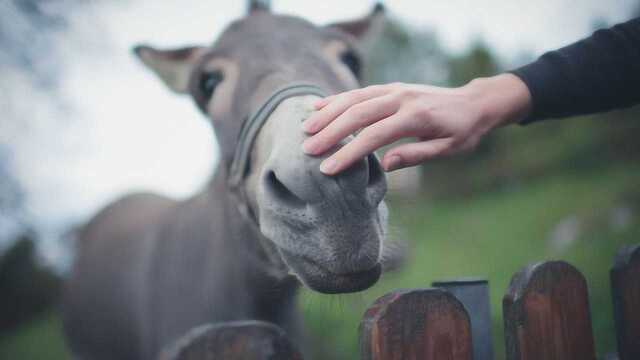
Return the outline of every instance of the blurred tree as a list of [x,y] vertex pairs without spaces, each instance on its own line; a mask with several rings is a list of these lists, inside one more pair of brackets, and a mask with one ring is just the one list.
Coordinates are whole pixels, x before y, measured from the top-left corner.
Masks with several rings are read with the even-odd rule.
[[8,150],[7,150],[0,146],[0,178],[3,180],[0,183],[0,215],[4,215],[11,212],[17,212],[21,207],[23,200],[23,195],[19,185],[12,175],[9,169],[9,159]]
[[[60,17],[46,14],[40,6],[42,1],[35,0],[15,1],[4,1],[0,13],[0,45],[3,50],[0,54],[0,65],[6,71],[18,68],[29,70],[32,79],[37,79],[41,86],[49,87],[53,85],[56,72],[51,69],[57,55],[52,49],[52,44],[50,40],[52,34],[48,31],[54,31],[65,24]],[[54,58],[45,62],[38,54],[45,53]]]
[[19,237],[15,243],[0,257],[0,308],[0,334],[8,332],[17,326],[48,309],[56,302],[60,289],[61,282],[58,276],[37,262],[33,231],[27,231]]
[[452,56],[448,62],[449,72],[448,85],[453,86],[461,86],[475,78],[480,77],[485,77],[494,75],[498,73],[500,68],[496,58],[486,43],[482,40],[476,40],[471,46],[469,51],[459,56]]
[[270,9],[271,7],[271,1],[269,0],[247,0],[249,12],[252,9]]
[[[496,75],[501,69],[496,57],[486,43],[481,39],[477,39],[470,47],[469,51],[457,56],[451,56],[448,62],[449,72],[448,85],[455,87],[464,85],[475,78]],[[475,161],[490,156],[492,147],[494,146],[495,138],[495,134],[489,134],[473,153],[469,154],[462,158],[462,166],[467,161]]]
[[24,224],[24,195],[23,190],[18,182],[13,175],[11,170],[9,158],[9,151],[0,144],[0,178],[3,181],[0,181],[0,252],[5,244],[20,231]]
[[35,100],[39,111],[51,108],[61,112],[67,111],[64,97],[57,91],[62,77],[63,50],[60,45],[63,31],[67,29],[69,17],[89,2],[78,0],[8,0],[0,3],[0,76],[3,80],[0,84],[0,90],[3,95],[0,99],[0,106],[3,110],[3,118],[0,122],[0,200],[0,245],[7,248],[0,260],[0,334],[7,332],[51,307],[57,296],[60,285],[60,279],[40,263],[37,258],[35,231],[27,230],[31,221],[26,213],[24,189],[11,164],[11,155],[21,134],[29,133],[32,126],[44,126],[34,122],[33,110]]
[[395,18],[389,18],[380,36],[371,47],[366,55],[367,60],[365,64],[363,77],[366,85],[393,82],[424,83],[445,85],[447,78],[447,57],[440,45],[434,32],[428,29],[413,29]]
[[[63,0],[54,2],[43,0],[8,0],[0,2],[0,76],[3,80],[0,84],[0,91],[3,95],[0,99],[0,106],[3,110],[3,118],[0,122],[0,177],[3,181],[0,185],[0,222],[17,212],[17,204],[22,198],[22,190],[17,178],[11,171],[9,160],[12,144],[17,133],[25,131],[31,116],[25,116],[25,111],[33,112],[33,104],[29,100],[33,100],[36,94],[53,91],[57,87],[59,76],[60,54],[54,41],[67,24],[65,17],[77,1]],[[60,96],[51,96],[51,103],[60,104]],[[40,108],[47,105],[40,103]],[[3,232],[0,227],[0,238]]]
[[[41,139],[56,138],[52,142],[56,144],[68,129],[65,125],[72,109],[64,91],[59,91],[68,63],[73,60],[69,45],[78,43],[85,34],[70,33],[72,20],[77,14],[87,10],[99,1],[73,0],[0,0],[0,85],[2,117],[0,126],[0,251],[11,240],[15,239],[16,232],[34,220],[27,216],[25,201],[26,193],[30,191],[27,179],[22,179],[31,165],[25,165],[25,154],[35,153],[46,145]],[[83,47],[83,53],[89,52]]]
[[[0,106],[3,110],[3,118],[0,122],[0,144],[8,144],[15,147],[15,140],[25,133],[51,126],[56,128],[47,130],[63,131],[58,127],[62,119],[68,119],[71,107],[65,92],[58,90],[70,62],[74,60],[71,50],[82,49],[74,55],[92,53],[91,42],[84,39],[94,37],[99,29],[99,24],[94,24],[89,35],[86,31],[78,32],[71,32],[72,24],[84,22],[72,21],[78,14],[92,10],[101,0],[88,1],[84,0],[0,0],[0,79],[0,91],[3,95],[0,99]],[[37,121],[39,115],[46,114],[50,121]]]
[[7,0],[0,2],[0,51],[0,71],[7,71],[26,70],[31,80],[36,82],[38,86],[49,90],[57,85],[60,77],[60,65],[63,56],[58,39],[69,26],[69,17],[91,2],[76,0],[61,0],[57,1],[39,0]]

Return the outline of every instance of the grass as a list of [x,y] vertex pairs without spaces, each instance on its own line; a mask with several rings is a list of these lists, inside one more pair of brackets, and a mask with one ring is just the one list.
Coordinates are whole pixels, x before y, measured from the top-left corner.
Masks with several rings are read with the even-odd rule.
[[[552,177],[508,191],[481,194],[463,199],[432,202],[427,199],[392,201],[392,223],[397,227],[405,230],[411,242],[411,257],[403,271],[385,276],[381,282],[373,288],[361,294],[329,298],[306,291],[301,301],[311,331],[326,347],[318,350],[318,358],[358,359],[357,340],[358,322],[367,305],[386,292],[399,288],[429,287],[432,281],[459,277],[478,276],[486,277],[490,282],[493,319],[494,346],[498,359],[504,358],[503,331],[501,301],[512,274],[527,264],[544,260],[557,259],[566,260],[581,270],[587,279],[590,289],[590,302],[597,352],[601,354],[615,350],[615,344],[608,273],[615,251],[620,245],[640,242],[640,217],[636,212],[627,228],[612,228],[609,221],[612,209],[628,203],[640,180],[640,166],[609,169],[587,173],[569,173]],[[578,218],[580,230],[574,242],[564,248],[553,245],[549,240],[551,231],[559,222],[571,217]]]
[[41,360],[56,360],[69,359],[61,330],[62,328],[60,319],[57,313],[51,312],[45,314],[22,326],[13,333],[0,338],[0,359]]
[[[488,192],[454,200],[420,198],[408,199],[391,199],[392,223],[410,242],[410,258],[402,271],[385,275],[380,283],[368,291],[354,295],[326,296],[304,291],[300,303],[314,344],[316,359],[359,359],[357,344],[358,323],[366,307],[378,297],[393,289],[427,287],[435,280],[472,276],[488,277],[491,286],[494,344],[498,360],[504,357],[501,300],[512,274],[528,263],[549,259],[562,259],[570,262],[584,273],[590,288],[590,302],[597,352],[601,354],[615,350],[608,272],[615,251],[620,245],[640,242],[640,194],[637,185],[640,181],[640,165],[571,172],[545,177],[507,190]],[[48,314],[0,339],[0,359],[67,359],[57,314]],[[574,241],[563,247],[554,246],[549,240],[552,229],[569,217],[577,219],[579,231]],[[611,210],[622,206],[635,206],[636,210],[626,227],[611,227]]]

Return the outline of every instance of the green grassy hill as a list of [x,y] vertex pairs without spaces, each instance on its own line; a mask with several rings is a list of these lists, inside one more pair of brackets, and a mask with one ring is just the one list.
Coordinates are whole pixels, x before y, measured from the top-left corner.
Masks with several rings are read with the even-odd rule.
[[[608,274],[616,249],[623,244],[640,243],[640,163],[632,167],[624,166],[595,170],[591,172],[567,173],[545,178],[512,190],[481,193],[454,201],[419,198],[409,202],[405,200],[391,201],[394,225],[405,230],[411,242],[411,256],[405,268],[398,273],[386,275],[381,283],[365,293],[331,298],[306,292],[301,304],[318,345],[324,347],[317,350],[320,358],[357,359],[357,334],[358,322],[367,305],[386,292],[399,288],[429,287],[432,281],[459,277],[478,276],[486,277],[490,281],[496,355],[499,360],[504,354],[501,301],[510,279],[515,272],[527,264],[543,260],[558,259],[569,261],[585,274],[589,285],[591,310],[598,354],[616,350]],[[555,236],[563,226],[573,229],[567,238]]]

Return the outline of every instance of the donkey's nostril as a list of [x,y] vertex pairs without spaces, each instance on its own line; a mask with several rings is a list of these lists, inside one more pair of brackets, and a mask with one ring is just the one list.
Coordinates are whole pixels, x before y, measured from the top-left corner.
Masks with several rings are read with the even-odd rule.
[[269,171],[266,175],[264,180],[265,184],[265,188],[266,192],[285,205],[293,207],[304,207],[305,203],[302,199],[292,192],[284,183],[279,180],[274,171]]
[[369,175],[368,173],[369,185],[373,185],[378,183],[384,180],[384,174],[379,162],[375,156],[376,155],[370,154],[367,158]]
[[386,183],[386,179],[382,168],[378,160],[374,154],[372,154],[367,157],[368,167],[368,179],[367,192],[369,196],[371,203],[376,205],[382,201],[387,189]]

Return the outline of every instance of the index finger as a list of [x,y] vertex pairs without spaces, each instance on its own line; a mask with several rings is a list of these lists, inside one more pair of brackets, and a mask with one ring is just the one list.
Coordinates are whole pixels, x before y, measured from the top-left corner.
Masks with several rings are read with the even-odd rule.
[[391,95],[384,95],[367,100],[354,105],[345,111],[323,129],[304,141],[303,146],[304,153],[315,155],[321,154],[336,144],[341,140],[356,132],[358,130],[390,116],[397,111],[399,105],[394,102],[395,98]]
[[304,131],[311,134],[318,132],[324,128],[347,109],[355,104],[386,93],[385,87],[379,85],[375,85],[364,88],[348,91],[334,96],[329,103],[321,109],[311,115],[308,119],[304,121],[302,126]]
[[397,113],[362,130],[352,141],[348,143],[322,162],[320,167],[321,172],[327,175],[334,175],[339,173],[348,168],[357,161],[372,153],[383,146],[391,143],[401,138],[406,135],[406,131],[403,126],[398,124],[401,115]]

